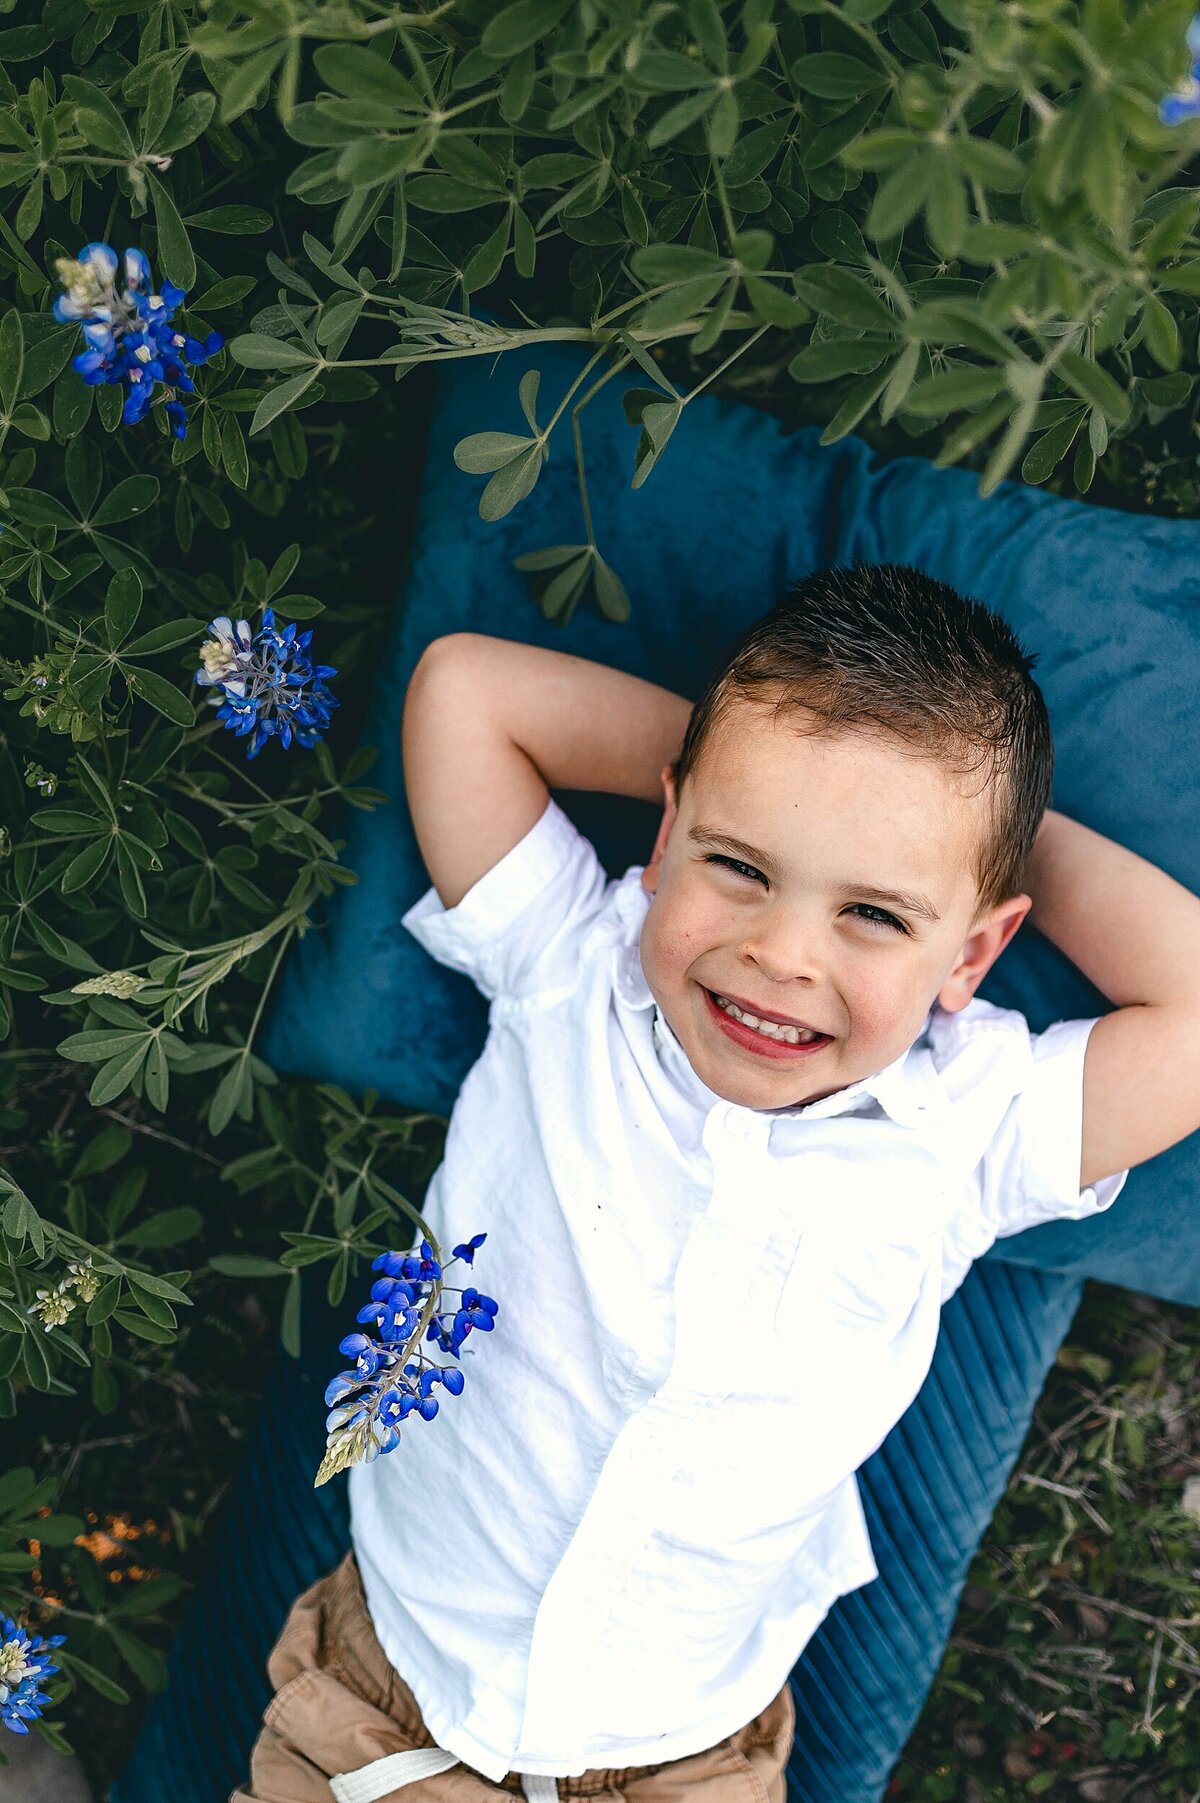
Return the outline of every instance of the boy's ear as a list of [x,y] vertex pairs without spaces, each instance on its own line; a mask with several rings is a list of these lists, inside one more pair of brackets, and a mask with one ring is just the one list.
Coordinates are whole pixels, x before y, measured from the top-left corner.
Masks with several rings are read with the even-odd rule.
[[1030,895],[1021,894],[993,907],[971,930],[963,944],[953,969],[938,994],[937,1000],[948,1013],[958,1011],[970,1002],[983,978],[1014,936],[1033,904]]
[[660,774],[664,792],[664,810],[652,854],[642,873],[641,884],[646,892],[652,894],[656,892],[669,835],[677,813],[677,795],[670,764],[665,764]]

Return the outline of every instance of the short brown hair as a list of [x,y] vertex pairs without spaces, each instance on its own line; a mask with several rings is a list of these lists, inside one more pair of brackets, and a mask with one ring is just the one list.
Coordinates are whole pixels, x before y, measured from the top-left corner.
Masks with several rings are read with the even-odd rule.
[[997,613],[909,565],[856,563],[807,576],[739,636],[725,652],[693,710],[679,756],[672,767],[677,793],[698,762],[700,751],[733,703],[781,688],[773,711],[811,710],[819,732],[871,728],[884,732],[968,775],[983,766],[992,796],[989,827],[976,851],[977,917],[1022,891],[1026,864],[1050,798],[1054,748],[1045,700],[1031,673],[1037,656],[1023,650],[1012,630]]

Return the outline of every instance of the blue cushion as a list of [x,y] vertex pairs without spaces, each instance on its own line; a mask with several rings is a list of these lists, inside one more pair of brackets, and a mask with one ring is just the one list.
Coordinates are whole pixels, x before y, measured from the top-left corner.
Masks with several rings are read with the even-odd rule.
[[[633,621],[613,626],[585,605],[563,633],[537,613],[510,561],[518,552],[580,536],[573,464],[564,440],[528,502],[495,526],[476,519],[471,482],[452,467],[452,445],[473,429],[523,429],[514,396],[520,367],[507,357],[491,385],[475,363],[441,372],[405,609],[379,681],[364,738],[381,749],[372,780],[394,797],[382,811],[345,820],[346,862],[360,874],[290,957],[264,1050],[278,1067],[446,1114],[485,1037],[486,1007],[470,983],[432,962],[396,923],[428,884],[402,800],[399,724],[403,691],[421,649],[437,634],[467,627],[596,657],[695,696],[722,645],[797,575],[856,557],[914,563],[1000,608],[1036,651],[1059,747],[1055,805],[1116,837],[1200,889],[1196,761],[1185,725],[1197,674],[1193,573],[1200,562],[1200,526],[1107,512],[1011,485],[981,503],[972,476],[907,458],[876,469],[870,449],[856,439],[822,449],[813,430],[782,437],[769,417],[704,396],[686,410],[665,460],[638,493],[626,487],[634,441],[613,382],[586,411],[584,429],[598,541],[633,595]],[[966,1566],[995,1507],[1087,1274],[1181,1301],[1200,1301],[1200,1247],[1184,1226],[1198,1203],[1195,1146],[1186,1144],[1137,1171],[1114,1209],[1094,1222],[1045,1226],[1004,1241],[973,1269],[944,1312],[933,1368],[916,1401],[860,1475],[880,1579],[837,1602],[794,1673],[799,1728],[792,1772],[794,1803],[877,1803],[940,1660]],[[152,1703],[144,1736],[113,1803],[150,1803],[170,1770],[177,1803],[221,1803],[242,1776],[267,1691],[263,1663],[292,1597],[336,1562],[347,1542],[342,1480],[314,1494],[308,1477],[322,1444],[321,1385],[344,1325],[309,1295],[303,1367],[280,1360],[253,1453],[214,1540],[211,1573],[172,1652],[170,1689]],[[1023,1009],[1036,1030],[1061,1017],[1105,1011],[1106,1003],[1040,936],[1025,928],[982,987],[986,998]],[[558,796],[614,875],[647,856],[658,815],[644,804],[574,794]],[[542,351],[543,395],[555,401],[578,366],[569,353]]]
[[[440,633],[464,628],[561,648],[651,678],[694,698],[724,642],[780,594],[791,577],[855,558],[912,563],[997,607],[1034,651],[1057,742],[1054,805],[1161,865],[1189,888],[1200,891],[1200,776],[1193,700],[1200,680],[1199,524],[1105,510],[1010,483],[981,501],[973,475],[908,457],[877,468],[870,448],[856,438],[821,448],[815,429],[784,436],[766,414],[704,396],[685,410],[665,458],[639,492],[626,485],[635,440],[613,381],[583,415],[596,538],[631,590],[633,620],[613,625],[585,603],[565,631],[540,616],[511,560],[522,551],[580,537],[574,465],[566,442],[556,448],[532,496],[499,523],[481,523],[473,502],[481,485],[453,467],[453,444],[475,428],[524,430],[514,397],[521,361],[507,357],[490,385],[474,363],[451,364],[441,375],[405,608],[381,676],[364,738],[381,750],[371,780],[394,798],[384,809],[347,820],[345,858],[361,879],[332,898],[328,930],[309,933],[287,968],[264,1046],[278,1066],[446,1115],[486,1033],[486,1004],[466,978],[437,965],[396,922],[428,884],[404,805],[399,730],[403,693],[421,650]],[[1191,1139],[1137,1169],[1115,1207],[1090,1221],[1052,1223],[1004,1240],[987,1255],[1116,1283],[1167,1299],[1200,1304],[1200,1156]],[[1023,1011],[1036,1031],[1059,1019],[1107,1012],[1108,1003],[1049,942],[1026,925],[984,981],[982,996]],[[647,858],[658,816],[649,805],[586,794],[557,797],[593,840],[611,875]],[[542,350],[543,397],[557,399],[577,366],[573,356]]]

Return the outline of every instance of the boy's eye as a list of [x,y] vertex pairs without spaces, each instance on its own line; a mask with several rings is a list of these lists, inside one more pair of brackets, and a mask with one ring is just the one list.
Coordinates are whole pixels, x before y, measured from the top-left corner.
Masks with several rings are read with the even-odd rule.
[[862,911],[864,917],[871,917],[873,923],[883,925],[902,933],[907,933],[908,929],[897,919],[885,911],[871,904],[856,904],[855,908]]
[[707,857],[706,862],[727,867],[753,880],[766,881],[761,872],[751,866],[734,858],[720,854],[712,854]]
[[[908,934],[908,928],[888,912],[871,904],[855,904],[852,911],[856,911],[871,924],[879,925],[903,934]],[[705,862],[726,867],[751,880],[766,882],[761,872],[746,863],[722,854],[709,854]]]

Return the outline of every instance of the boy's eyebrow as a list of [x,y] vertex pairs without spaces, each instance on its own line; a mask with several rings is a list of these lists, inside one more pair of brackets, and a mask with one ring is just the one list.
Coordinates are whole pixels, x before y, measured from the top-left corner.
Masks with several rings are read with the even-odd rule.
[[[918,892],[880,888],[871,884],[849,882],[844,885],[846,889],[934,922],[942,918],[930,900]],[[767,856],[746,843],[732,836],[701,826],[692,826],[687,835],[690,842],[718,846],[730,851],[737,857],[767,872],[771,870],[771,861]]]

